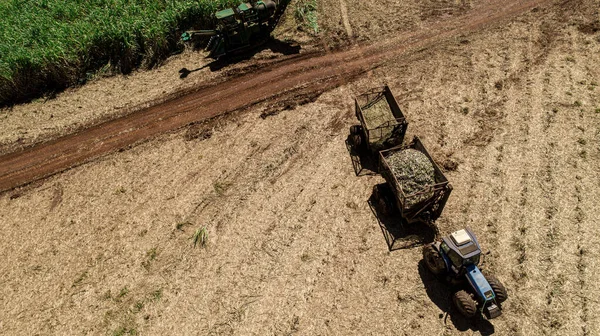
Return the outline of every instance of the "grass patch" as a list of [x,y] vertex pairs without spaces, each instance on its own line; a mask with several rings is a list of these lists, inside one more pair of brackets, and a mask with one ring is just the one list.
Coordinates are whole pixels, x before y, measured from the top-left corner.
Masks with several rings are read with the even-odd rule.
[[317,0],[301,0],[297,2],[295,12],[295,17],[301,28],[309,29],[307,30],[315,35],[319,33],[318,17],[317,10]]
[[138,333],[136,329],[123,326],[121,326],[112,333],[113,336],[135,335],[138,335]]
[[207,228],[204,226],[202,227],[197,229],[192,237],[193,243],[195,248],[198,244],[201,247],[205,247],[208,242],[208,232]]
[[99,69],[106,73],[118,72],[127,73],[139,66],[151,67],[174,51],[182,48],[179,38],[181,31],[195,25],[206,28],[214,26],[213,14],[217,10],[239,3],[239,0],[92,0],[71,1],[51,0],[7,0],[0,2],[0,40],[0,105],[7,105],[39,97],[41,93],[51,92],[84,82],[93,77]]
[[152,262],[156,259],[157,255],[157,250],[155,246],[154,248],[152,248],[148,251],[146,253],[146,261],[145,259],[142,263],[143,268],[147,270],[149,270]]
[[160,301],[162,297],[162,289],[155,290],[157,291],[152,292],[151,296],[153,301]]
[[119,292],[117,296],[118,299],[122,298],[128,294],[129,293],[129,289],[127,287],[123,287]]
[[175,226],[176,230],[183,231],[183,228],[186,226],[188,226],[192,224],[188,221],[183,221],[181,222],[177,222]]
[[224,182],[216,181],[213,183],[213,187],[215,191],[218,196],[223,196],[227,190],[231,185],[230,183]]

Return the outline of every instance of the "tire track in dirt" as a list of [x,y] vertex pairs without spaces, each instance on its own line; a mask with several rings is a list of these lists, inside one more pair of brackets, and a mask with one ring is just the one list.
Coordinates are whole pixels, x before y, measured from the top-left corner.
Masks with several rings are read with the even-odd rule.
[[342,21],[348,37],[352,39],[354,36],[351,24],[350,23],[348,15],[347,5],[345,0],[340,0],[340,8],[342,17]]
[[311,92],[324,92],[350,81],[357,76],[391,59],[456,35],[476,30],[505,19],[510,19],[518,14],[549,1],[545,0],[516,1],[502,2],[491,1],[479,8],[462,16],[440,21],[423,30],[394,38],[377,44],[300,60],[293,63],[286,62],[207,87],[198,91],[96,126],[75,134],[0,157],[0,191],[8,190],[71,168],[111,152],[143,141],[162,133],[175,130],[188,124],[252,106],[272,99],[276,96],[280,98],[292,97],[296,88],[304,86]]
[[[500,236],[509,237],[499,243],[499,259],[511,259],[515,261],[500,261],[498,265],[514,265],[510,270],[497,269],[509,288],[510,304],[513,314],[522,314],[523,323],[519,326],[513,326],[512,332],[517,334],[527,329],[526,325],[532,320],[531,313],[528,307],[532,305],[533,297],[527,296],[523,297],[518,294],[528,291],[533,274],[537,267],[533,265],[536,259],[536,251],[530,244],[528,237],[539,233],[535,225],[538,216],[536,212],[527,210],[532,208],[538,209],[531,200],[537,197],[537,190],[535,184],[535,173],[536,169],[533,164],[521,164],[527,162],[538,162],[537,144],[532,136],[532,119],[529,115],[533,109],[525,106],[523,100],[511,98],[506,106],[507,119],[506,134],[501,141],[507,149],[502,161],[502,171],[506,172],[506,178],[507,184],[505,188],[506,195],[521,195],[517,198],[506,201],[501,217],[513,225],[502,226]],[[509,97],[518,97],[522,95],[529,94],[527,88],[523,89],[520,83],[516,83],[508,88],[507,92]]]
[[537,182],[534,186],[536,193],[535,202],[540,208],[539,218],[536,222],[541,226],[533,229],[537,232],[546,234],[541,236],[535,247],[540,248],[538,260],[542,274],[537,275],[544,278],[547,286],[545,290],[546,305],[540,316],[545,328],[544,332],[555,329],[560,329],[562,322],[562,314],[557,311],[557,305],[566,303],[564,301],[558,302],[560,295],[564,290],[566,275],[563,257],[558,251],[562,250],[567,239],[564,239],[565,233],[561,230],[559,208],[557,202],[556,195],[559,188],[557,178],[560,163],[562,158],[557,156],[557,146],[556,139],[549,138],[548,135],[555,125],[548,125],[548,131],[544,130],[543,118],[547,107],[542,102],[547,101],[544,92],[548,89],[542,78],[543,74],[537,74],[531,85],[533,89],[531,93],[533,103],[531,109],[533,117],[530,122],[532,133],[532,141],[540,156],[540,163],[536,168],[534,177]]
[[[547,102],[552,102],[552,97],[548,94],[549,86],[542,72],[534,70],[534,73],[524,80],[521,87],[517,86],[518,94],[527,96],[525,105],[517,100],[520,124],[518,140],[525,149],[521,156],[514,161],[522,165],[522,187],[521,212],[514,222],[523,225],[513,229],[514,245],[518,250],[517,260],[521,271],[513,274],[515,282],[514,293],[529,293],[516,298],[517,310],[527,316],[520,332],[538,330],[534,333],[550,334],[565,332],[564,311],[573,309],[571,300],[565,300],[563,295],[567,290],[567,280],[574,264],[568,255],[569,242],[578,239],[571,236],[568,226],[563,225],[570,221],[565,210],[568,206],[565,199],[568,171],[561,171],[568,163],[569,159],[559,154],[560,143],[565,140],[548,135],[564,135],[560,128],[570,124],[569,120],[548,119],[546,111],[550,108]],[[531,311],[527,308],[533,304],[544,308],[538,311]]]
[[[593,139],[589,127],[598,124],[598,120],[594,120],[593,114],[585,113],[583,108],[577,108],[578,104],[569,102],[571,94],[558,91],[552,81],[557,79],[546,72],[543,78],[540,73],[538,87],[543,88],[543,101],[550,102],[541,107],[545,117],[542,131],[545,137],[544,164],[545,171],[540,178],[541,185],[550,187],[543,196],[551,202],[545,213],[548,227],[544,246],[546,258],[541,261],[547,266],[544,276],[547,286],[546,290],[547,306],[540,317],[544,323],[546,334],[565,333],[581,335],[592,335],[598,332],[590,322],[594,314],[589,312],[596,310],[592,305],[597,303],[590,300],[595,290],[589,268],[594,266],[593,256],[597,255],[598,235],[594,231],[595,223],[588,217],[597,211],[597,203],[584,196],[595,192],[583,192],[598,178],[597,167],[589,164],[588,154],[592,148]],[[559,80],[574,85],[580,82],[581,66],[564,66],[564,59],[555,59],[544,67],[550,69],[554,68],[559,75]],[[546,134],[554,135],[551,139]]]
[[600,177],[598,166],[590,162],[590,157],[596,156],[592,162],[597,162],[598,154],[594,155],[594,143],[598,143],[591,134],[598,131],[599,120],[592,114],[586,113],[585,109],[580,109],[576,121],[576,136],[570,139],[573,167],[576,171],[573,185],[570,189],[574,199],[574,208],[571,219],[574,223],[576,237],[581,238],[576,240],[575,249],[572,253],[576,255],[577,278],[578,282],[576,289],[569,293],[579,305],[579,312],[581,335],[585,336],[598,334],[598,322],[594,312],[597,308],[599,302],[593,299],[594,294],[597,290],[594,285],[595,281],[593,269],[598,267],[595,261],[598,255],[598,231],[595,227],[598,221],[593,218],[598,212],[598,201],[589,195],[596,194],[591,190]]
[[[513,272],[514,288],[513,293],[526,293],[510,303],[523,316],[520,333],[551,334],[590,334],[588,324],[590,310],[585,270],[589,262],[588,251],[590,240],[581,237],[592,237],[584,223],[587,214],[579,203],[585,199],[580,197],[582,176],[592,168],[585,167],[584,154],[588,149],[577,148],[587,144],[583,126],[592,122],[578,121],[560,99],[564,92],[557,92],[551,81],[556,79],[551,73],[533,69],[533,73],[513,94],[528,95],[528,104],[521,104],[517,98],[518,122],[512,126],[518,130],[516,140],[525,151],[510,161],[520,163],[522,192],[518,210],[511,221],[518,226],[513,228],[512,238],[518,264],[517,272]],[[544,69],[564,69],[556,60],[542,60]],[[561,80],[573,83],[577,81],[570,75],[565,75]],[[528,310],[531,305],[543,307],[540,311]]]
[[[578,272],[577,276],[579,288],[577,295],[581,301],[580,305],[581,307],[579,317],[583,323],[581,327],[583,336],[591,336],[588,324],[590,314],[589,303],[589,296],[592,292],[589,288],[587,280],[587,270],[589,257],[585,256],[590,252],[585,243],[579,242],[578,241],[577,248],[579,252],[577,263],[577,268]],[[582,209],[583,205],[582,185],[579,181],[583,178],[578,175],[577,178],[578,181],[574,187],[575,191],[575,196],[577,200],[577,205],[575,209],[575,219],[577,222],[577,235],[581,237],[586,236],[586,229],[581,225],[586,215],[585,211]]]
[[[489,198],[486,231],[492,237],[490,265],[486,265],[485,269],[490,269],[508,286],[510,298],[506,306],[508,316],[518,315],[520,323],[508,322],[507,328],[514,335],[526,334],[540,328],[531,322],[536,320],[529,309],[534,303],[535,296],[522,294],[531,290],[531,279],[536,276],[538,247],[530,241],[531,235],[538,235],[545,230],[538,225],[542,206],[547,204],[536,204],[540,194],[539,179],[539,163],[542,159],[541,147],[547,140],[539,134],[539,126],[541,97],[534,91],[536,84],[528,76],[530,70],[528,62],[523,63],[522,59],[532,59],[537,62],[537,58],[533,53],[537,30],[533,28],[531,35],[525,40],[527,44],[523,49],[523,54],[512,55],[506,54],[501,66],[508,77],[501,79],[502,85],[495,87],[500,90],[496,109],[502,112],[500,122],[495,132],[498,136],[493,138],[484,154],[486,171],[485,176],[491,176],[487,184]],[[485,240],[490,240],[486,235]]]

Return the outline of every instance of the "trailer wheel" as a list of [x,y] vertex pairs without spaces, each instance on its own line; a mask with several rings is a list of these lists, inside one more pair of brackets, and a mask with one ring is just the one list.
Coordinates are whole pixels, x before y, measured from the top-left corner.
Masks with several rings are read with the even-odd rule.
[[350,128],[350,139],[352,143],[353,147],[357,149],[360,148],[363,142],[362,139],[362,126],[360,125],[352,125]]
[[389,216],[391,212],[391,211],[387,202],[385,198],[384,197],[380,197],[382,198],[379,198],[379,208],[380,208],[383,215],[385,216]]
[[352,125],[350,128],[350,134],[354,135],[355,134],[360,134],[362,130],[362,127],[359,125]]
[[504,302],[508,297],[508,295],[506,289],[502,283],[494,276],[490,275],[485,275],[485,277],[495,294],[497,303],[500,304]]
[[453,301],[455,305],[461,314],[468,318],[474,317],[477,311],[476,303],[466,291],[462,290],[456,292],[453,297]]
[[428,269],[435,275],[439,275],[444,272],[446,268],[445,263],[439,253],[432,244],[423,246],[423,258]]
[[375,200],[377,203],[377,207],[379,211],[382,216],[388,216],[391,212],[387,201],[385,196],[383,194],[380,189],[380,186],[375,186],[374,189],[374,196]]
[[351,136],[351,140],[355,148],[360,148],[362,144],[362,138],[360,134],[352,134]]

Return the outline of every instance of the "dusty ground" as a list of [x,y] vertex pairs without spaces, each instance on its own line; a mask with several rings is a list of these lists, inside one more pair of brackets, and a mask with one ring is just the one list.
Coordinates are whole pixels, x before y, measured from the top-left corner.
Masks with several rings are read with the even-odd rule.
[[[448,41],[387,64],[359,80],[326,93],[315,102],[262,119],[262,107],[212,122],[210,139],[190,137],[190,129],[168,134],[127,151],[116,153],[25,188],[0,195],[0,243],[4,248],[0,264],[0,334],[143,334],[304,335],[347,334],[400,335],[476,333],[506,335],[595,335],[600,333],[599,304],[595,297],[599,273],[598,191],[600,187],[600,68],[600,33],[587,24],[599,19],[597,1],[572,1],[545,7],[515,18],[512,22]],[[477,232],[484,249],[491,251],[483,265],[504,281],[510,293],[503,316],[491,322],[463,320],[450,306],[449,291],[419,266],[420,248],[389,252],[377,221],[366,202],[374,185],[383,181],[379,176],[355,177],[344,143],[350,125],[355,122],[351,95],[384,83],[389,83],[410,123],[408,138],[418,133],[441,166],[458,168],[445,172],[455,188],[438,225],[443,233],[469,225]],[[351,28],[353,36],[366,36],[368,18],[353,13],[356,9],[335,0],[322,2],[323,9],[346,7],[348,20],[324,17],[326,27]],[[13,111],[51,104],[68,115],[72,97],[84,97],[85,86],[49,102],[16,107]],[[208,246],[194,248],[190,237],[203,225],[209,232]],[[459,2],[447,2],[460,5],[439,15],[458,15],[467,8]],[[383,31],[387,20],[371,23]]]

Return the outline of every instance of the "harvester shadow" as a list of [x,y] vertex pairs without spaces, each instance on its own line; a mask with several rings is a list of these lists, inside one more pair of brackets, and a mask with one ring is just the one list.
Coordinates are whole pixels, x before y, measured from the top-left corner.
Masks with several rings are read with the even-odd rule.
[[455,307],[452,303],[452,294],[456,289],[451,286],[441,279],[432,274],[427,268],[423,260],[420,260],[418,264],[418,271],[425,288],[427,294],[431,301],[435,304],[444,312],[438,316],[444,319],[444,324],[448,323],[448,317],[457,330],[462,331],[472,330],[477,331],[483,335],[493,335],[495,331],[494,325],[480,315],[471,319],[464,317]]
[[351,138],[352,134],[349,134],[345,142],[347,150],[348,150],[356,176],[365,176],[376,175],[378,171],[378,165],[376,161],[372,158],[367,148],[361,147],[358,148],[352,144]]
[[253,58],[257,54],[267,49],[277,54],[288,55],[298,54],[301,49],[300,45],[292,41],[283,41],[271,38],[262,43],[245,50],[242,52],[238,52],[232,55],[223,56],[218,59],[198,68],[191,70],[185,68],[179,69],[180,78],[186,78],[189,74],[208,68],[213,72],[218,71],[230,65],[249,60]]
[[373,191],[368,201],[369,206],[377,220],[381,229],[387,244],[389,251],[393,251],[397,250],[410,248],[433,242],[437,234],[434,229],[422,223],[407,223],[400,213],[397,207],[393,201],[394,196],[387,183],[383,183],[374,186]]

